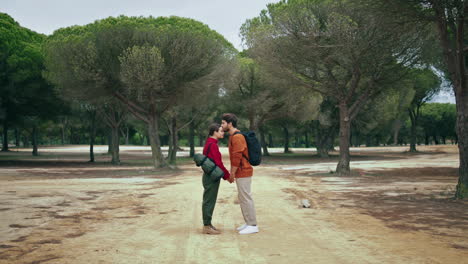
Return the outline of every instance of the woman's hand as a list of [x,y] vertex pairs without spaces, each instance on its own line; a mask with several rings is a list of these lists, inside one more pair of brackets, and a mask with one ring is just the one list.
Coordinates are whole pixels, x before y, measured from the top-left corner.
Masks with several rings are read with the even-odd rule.
[[235,181],[235,178],[233,174],[231,174],[228,180],[231,184],[232,183]]
[[238,167],[231,167],[230,175],[229,180],[230,183],[233,183],[235,180],[235,176],[238,169]]

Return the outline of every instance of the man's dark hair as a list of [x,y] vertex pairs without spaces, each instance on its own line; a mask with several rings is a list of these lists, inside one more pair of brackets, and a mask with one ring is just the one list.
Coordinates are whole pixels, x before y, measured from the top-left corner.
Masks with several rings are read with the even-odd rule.
[[214,132],[219,131],[219,129],[221,126],[221,125],[217,123],[214,123],[210,125],[209,128],[209,136],[213,136]]
[[237,128],[237,123],[238,119],[236,115],[231,113],[225,113],[224,115],[223,113],[222,120],[223,120],[227,122],[228,123],[232,123],[232,126],[236,128]]

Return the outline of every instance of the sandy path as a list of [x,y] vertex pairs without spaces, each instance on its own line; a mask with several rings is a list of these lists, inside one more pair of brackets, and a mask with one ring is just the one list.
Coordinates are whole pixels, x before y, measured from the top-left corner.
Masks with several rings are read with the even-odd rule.
[[[327,182],[320,178],[287,176],[284,171],[272,168],[257,168],[253,184],[254,199],[256,203],[260,233],[254,235],[240,236],[233,229],[243,221],[236,199],[235,185],[222,182],[213,222],[224,234],[217,236],[201,235],[201,203],[202,187],[199,172],[188,167],[183,174],[169,179],[157,180],[140,178],[134,179],[69,179],[49,181],[39,181],[3,182],[0,188],[2,194],[16,192],[15,196],[3,201],[3,207],[10,201],[18,206],[14,219],[6,217],[2,211],[0,234],[0,244],[1,263],[457,263],[468,256],[468,251],[454,249],[446,242],[423,232],[410,232],[386,227],[381,221],[352,209],[343,208],[330,201],[338,195],[326,189]],[[41,213],[50,216],[29,220],[20,220],[25,216],[37,216],[38,211],[27,211],[27,202],[43,206]],[[13,230],[3,225],[16,220],[25,227],[33,221],[34,227]],[[310,198],[314,204],[313,209],[301,209],[298,205],[301,198]],[[58,204],[68,202],[70,206],[51,212]],[[48,197],[44,194],[55,194]],[[24,197],[36,198],[28,200]]]

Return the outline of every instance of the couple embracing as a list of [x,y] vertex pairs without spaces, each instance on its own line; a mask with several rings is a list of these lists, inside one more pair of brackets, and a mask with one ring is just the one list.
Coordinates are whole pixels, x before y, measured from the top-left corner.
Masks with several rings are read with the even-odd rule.
[[[244,137],[237,128],[237,118],[234,114],[228,113],[222,115],[222,124],[212,124],[209,128],[209,136],[203,150],[203,154],[214,161],[217,166],[223,170],[224,174],[223,179],[227,180],[231,183],[236,182],[238,193],[238,198],[245,223],[237,228],[240,234],[251,234],[259,232],[256,220],[256,214],[254,204],[251,193],[251,185],[253,173],[253,168],[249,162],[249,155],[246,141]],[[220,231],[212,225],[212,217],[215,206],[220,183],[221,180],[213,181],[205,172],[203,175],[203,185],[204,189],[203,196],[202,211],[204,227],[203,228],[203,233],[208,234],[220,234]],[[218,140],[223,138],[226,131],[230,134],[228,147],[231,165],[230,171],[227,170],[223,164],[221,155],[218,145]]]

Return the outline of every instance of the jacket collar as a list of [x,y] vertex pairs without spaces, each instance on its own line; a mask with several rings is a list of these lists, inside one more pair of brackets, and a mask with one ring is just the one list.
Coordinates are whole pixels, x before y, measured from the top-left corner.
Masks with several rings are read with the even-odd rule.
[[207,139],[207,143],[208,142],[218,143],[218,140],[210,137],[208,137]]

